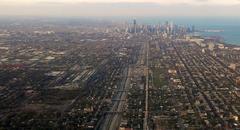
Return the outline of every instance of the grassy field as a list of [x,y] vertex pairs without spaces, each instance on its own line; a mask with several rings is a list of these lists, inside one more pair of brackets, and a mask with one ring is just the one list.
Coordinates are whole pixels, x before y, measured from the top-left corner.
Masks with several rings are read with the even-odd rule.
[[153,83],[155,87],[161,87],[165,85],[167,85],[167,81],[164,76],[165,73],[167,73],[163,70],[165,69],[159,68],[152,68],[153,78]]

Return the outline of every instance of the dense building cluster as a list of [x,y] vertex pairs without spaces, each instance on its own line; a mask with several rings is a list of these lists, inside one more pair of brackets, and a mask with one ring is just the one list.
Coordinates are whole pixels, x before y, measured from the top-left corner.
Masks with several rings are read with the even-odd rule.
[[75,129],[98,130],[143,130],[182,129],[190,130],[209,129],[239,129],[240,105],[240,68],[239,64],[240,52],[238,46],[224,44],[216,39],[208,39],[189,35],[196,31],[194,26],[190,27],[175,25],[170,21],[160,25],[139,25],[135,19],[132,24],[119,24],[104,22],[48,22],[44,21],[12,22],[0,23],[0,129]]

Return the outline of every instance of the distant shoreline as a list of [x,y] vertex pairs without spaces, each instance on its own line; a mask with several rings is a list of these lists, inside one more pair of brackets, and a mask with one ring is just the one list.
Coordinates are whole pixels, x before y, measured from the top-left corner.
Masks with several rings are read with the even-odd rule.
[[[218,42],[219,44],[223,44],[227,46],[236,47],[240,47],[240,42],[238,43],[233,43],[229,42],[224,39],[223,40]],[[194,34],[189,34],[192,36],[198,36],[202,39],[204,40],[211,39],[211,37],[221,37],[219,36],[205,36],[199,32],[195,32]]]
[[[225,41],[219,42],[219,44],[223,44],[227,46],[236,47],[240,47],[240,42],[239,44],[235,43],[231,43],[226,41],[227,40],[223,40]],[[205,40],[210,38],[207,36],[200,36]]]
[[[209,36],[211,35],[208,36],[203,34],[205,32],[202,31],[198,31],[200,32],[195,32],[198,34],[195,36],[199,36],[203,38],[204,39],[215,38],[213,37],[217,38],[217,36],[220,40],[221,38],[221,43],[226,45],[230,45],[239,47],[240,45],[240,41],[238,42],[232,42],[228,40],[226,40],[226,38],[220,35],[213,35]],[[219,29],[219,32],[225,32],[222,30],[220,31]],[[215,33],[216,33],[216,31],[212,32]],[[206,32],[209,33],[209,32],[210,31]],[[240,35],[239,38],[240,40]]]

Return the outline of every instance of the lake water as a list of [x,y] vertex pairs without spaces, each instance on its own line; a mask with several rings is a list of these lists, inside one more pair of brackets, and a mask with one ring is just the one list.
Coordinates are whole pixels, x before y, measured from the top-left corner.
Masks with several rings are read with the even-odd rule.
[[217,36],[222,37],[225,42],[231,44],[240,45],[240,26],[235,25],[233,26],[234,25],[229,26],[224,25],[220,26],[203,26],[197,27],[198,29],[205,30],[223,30],[219,32],[212,31],[208,32],[210,31],[201,32],[200,34],[203,36]]

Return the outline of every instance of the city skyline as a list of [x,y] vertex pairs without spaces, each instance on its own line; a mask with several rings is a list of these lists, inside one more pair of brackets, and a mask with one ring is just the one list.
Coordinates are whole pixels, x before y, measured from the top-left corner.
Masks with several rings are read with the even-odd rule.
[[103,22],[96,20],[80,20],[57,19],[54,23],[51,19],[45,18],[34,20],[10,20],[6,22],[0,22],[0,129],[7,129],[11,130],[22,129],[103,130],[206,130],[236,130],[240,128],[240,49],[239,42],[232,44],[218,35],[214,36],[206,36],[205,33],[222,33],[226,31],[229,35],[233,34],[227,30],[239,29],[230,27],[223,30],[219,28],[203,30],[199,30],[194,24],[187,26],[182,26],[169,21],[157,25],[149,24],[141,24],[138,19],[131,19],[131,23]]
[[0,0],[0,130],[36,129],[41,130],[155,130],[240,130],[240,0]]

